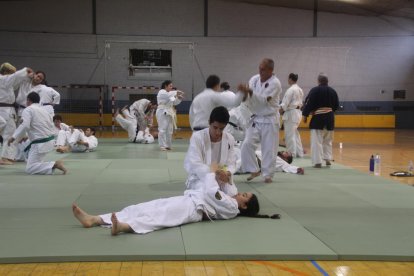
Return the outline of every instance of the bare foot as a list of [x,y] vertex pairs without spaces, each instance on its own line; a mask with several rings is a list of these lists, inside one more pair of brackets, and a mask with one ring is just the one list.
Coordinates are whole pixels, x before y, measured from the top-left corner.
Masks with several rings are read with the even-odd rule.
[[251,174],[247,179],[247,181],[250,181],[259,176],[261,172],[259,170],[258,172],[252,173]]
[[[125,105],[121,110],[121,112],[122,112],[129,107],[127,106],[129,105]],[[118,110],[119,110],[119,109],[118,108]]]
[[322,166],[319,162],[318,164],[316,164],[312,167],[317,168],[322,168]]
[[128,232],[126,233],[133,232],[129,225],[126,223],[119,222],[119,221],[115,213],[112,213],[111,218],[112,225],[111,232],[112,235],[116,235],[122,232]]
[[67,173],[67,169],[63,166],[63,161],[61,160],[57,160],[59,161],[55,161],[55,163],[52,169],[58,169],[62,171],[64,175],[65,174]]
[[121,109],[117,108],[115,113],[114,116],[114,117],[118,117],[116,116],[119,115],[120,110]]
[[330,160],[326,160],[326,166],[331,166],[331,164]]
[[90,228],[90,227],[102,225],[103,223],[102,219],[98,216],[96,216],[90,215],[80,208],[74,203],[72,205],[72,210],[74,215],[80,222],[85,228]]
[[266,177],[264,182],[267,183],[272,183],[272,178],[270,177]]
[[304,173],[304,169],[302,168],[298,168],[297,170],[297,174],[303,175]]
[[167,151],[168,149],[164,147],[160,147],[160,150],[163,151]]
[[7,159],[3,158],[1,159],[0,160],[0,165],[12,165],[15,163]]

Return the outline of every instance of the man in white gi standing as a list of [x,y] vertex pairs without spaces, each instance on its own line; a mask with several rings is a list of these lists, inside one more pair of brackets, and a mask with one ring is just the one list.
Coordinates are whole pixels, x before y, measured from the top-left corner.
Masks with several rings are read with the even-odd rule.
[[255,174],[259,173],[260,169],[256,157],[255,151],[259,142],[260,142],[263,155],[261,173],[266,183],[271,183],[273,178],[279,139],[279,98],[282,90],[280,82],[273,73],[274,67],[274,60],[265,57],[259,65],[259,73],[251,78],[249,82],[248,87],[243,85],[239,86],[239,90],[248,90],[250,95],[247,101],[249,107],[253,114],[250,124],[247,130],[245,140],[242,145],[241,152],[242,167],[243,171]]
[[61,160],[49,162],[42,162],[47,153],[53,150],[54,146],[54,127],[51,115],[39,105],[40,97],[36,92],[30,92],[27,97],[27,106],[22,114],[22,122],[13,135],[8,141],[9,145],[16,140],[19,140],[27,134],[31,142],[25,151],[29,151],[26,168],[26,172],[30,174],[53,174],[54,169],[60,169],[65,175],[67,171]]
[[230,91],[220,92],[220,78],[215,75],[210,75],[206,81],[206,88],[194,98],[191,104],[189,113],[190,125],[192,130],[197,131],[206,128],[208,128],[209,124],[208,120],[211,113],[214,108],[219,106],[223,106],[229,108],[235,107],[239,105],[242,101],[246,93],[246,91],[236,93],[236,94]]
[[8,63],[3,63],[0,67],[0,134],[4,140],[1,156],[0,165],[11,165],[15,159],[17,152],[16,144],[8,144],[7,141],[12,135],[16,129],[15,97],[14,89],[17,89],[20,84],[25,81],[29,81],[32,76],[33,78],[33,71],[29,68],[24,68],[16,72],[16,68]]
[[287,150],[289,152],[295,157],[303,157],[304,153],[300,135],[298,129],[300,123],[302,118],[302,113],[301,109],[303,104],[303,91],[296,83],[298,79],[298,75],[290,72],[288,80],[290,87],[286,92],[282,100],[281,106],[281,112],[283,113],[282,118],[284,126],[285,141]]

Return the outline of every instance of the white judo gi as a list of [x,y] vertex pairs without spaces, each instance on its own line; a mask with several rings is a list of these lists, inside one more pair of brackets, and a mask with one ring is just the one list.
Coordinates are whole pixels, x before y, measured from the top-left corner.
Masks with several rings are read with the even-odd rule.
[[247,103],[246,102],[242,102],[239,106],[234,108],[229,111],[230,118],[229,119],[229,124],[226,126],[225,131],[229,132],[234,138],[237,141],[243,141],[245,138],[246,129],[248,128],[250,120],[252,113],[248,107]]
[[214,108],[219,106],[223,106],[227,108],[231,108],[240,105],[243,99],[243,94],[239,92],[236,94],[230,91],[221,92],[217,92],[212,89],[206,88],[194,98],[191,104],[189,114],[190,123],[191,129],[198,129],[208,128],[209,124],[209,118],[211,113]]
[[151,110],[147,112],[146,111],[148,107],[151,102],[147,99],[141,99],[137,101],[136,101],[129,107],[130,113],[135,115],[137,120],[137,123],[140,128],[140,130],[144,130],[147,126],[151,126],[152,124],[153,115],[153,111]]
[[[200,189],[185,191],[183,196],[179,196],[154,200],[127,207],[115,214],[120,222],[127,223],[136,234],[144,234],[164,228],[173,227],[189,223],[198,222],[203,219],[203,212],[209,219],[230,219],[236,217],[239,212],[237,201],[222,191],[221,191],[213,173],[209,173],[200,181],[199,185]],[[105,224],[111,224],[111,213],[100,215]]]
[[[290,164],[284,160],[280,157],[276,155],[276,160],[274,170],[274,172],[284,172],[288,173],[297,174],[298,169],[299,167]],[[242,169],[241,162],[241,152],[239,148],[240,147],[235,147],[236,165],[236,171],[240,173],[245,173]],[[256,150],[256,155],[259,160],[262,161],[262,153],[260,150]]]
[[[209,128],[208,128],[192,133],[189,147],[184,162],[184,167],[188,175],[185,188],[195,190],[199,189],[200,181],[204,177],[211,172],[210,167],[214,160],[212,160],[212,144],[210,139]],[[234,151],[234,138],[226,132],[223,132],[221,143],[218,166],[226,166],[227,171],[231,172],[232,176],[236,171],[236,157]],[[233,177],[231,177],[231,185],[224,185],[225,192],[231,196],[237,195],[237,188],[232,181]]]
[[286,92],[283,98],[280,106],[284,111],[282,118],[284,125],[285,140],[287,151],[291,153],[295,157],[303,157],[304,153],[300,135],[298,129],[300,123],[302,119],[302,113],[301,108],[303,104],[303,91],[297,84],[293,84]]
[[128,138],[129,142],[150,144],[154,142],[154,137],[150,134],[149,129],[147,126],[144,131],[138,129],[138,124],[136,116],[131,115],[131,113],[126,109],[125,108],[122,112],[124,116],[123,116],[119,114],[115,117],[115,120],[119,123],[122,128],[128,132]]
[[156,116],[158,124],[158,140],[160,148],[171,148],[172,142],[172,136],[173,132],[176,127],[176,112],[174,106],[179,104],[182,100],[177,97],[177,91],[173,90],[168,92],[164,89],[162,89],[158,92],[157,99],[157,107]]
[[20,84],[31,79],[28,77],[27,67],[15,72],[15,73],[8,75],[0,75],[0,134],[3,138],[4,141],[2,149],[1,157],[9,159],[15,159],[17,149],[16,148],[16,143],[12,143],[9,147],[7,144],[8,139],[12,136],[16,129],[16,112],[14,107],[8,106],[1,106],[1,104],[6,104],[10,105],[14,104],[16,99],[14,91],[18,88]]
[[25,108],[22,114],[22,119],[23,121],[16,130],[12,137],[17,141],[27,134],[31,143],[28,155],[26,168],[26,172],[30,174],[52,174],[55,162],[42,162],[47,153],[53,150],[54,146],[54,127],[51,116],[48,112],[37,103],[33,103],[29,107]]
[[[94,135],[86,136],[83,131],[82,131],[78,129],[74,129],[73,132],[69,130],[70,131],[60,130],[59,132],[56,141],[56,146],[64,146],[68,145],[71,147],[71,151],[74,152],[81,152],[92,151],[96,150],[96,149],[98,145],[98,140]],[[89,146],[78,144],[76,143],[80,141],[87,142]]]
[[54,106],[60,104],[60,95],[57,91],[50,87],[41,84],[41,85],[36,86],[38,87],[37,93],[39,94],[40,98],[40,104],[51,114],[53,119],[54,113]]
[[[253,91],[252,96],[248,98],[247,102],[253,114],[250,124],[246,132],[246,136],[241,149],[241,154],[243,171],[252,173],[260,170],[256,158],[255,151],[259,142],[264,153],[261,171],[263,178],[273,177],[279,140],[279,99],[281,92],[281,86],[280,82],[274,75],[262,84],[259,75],[254,75],[249,82],[249,88]],[[271,97],[271,101],[267,101],[267,97]]]

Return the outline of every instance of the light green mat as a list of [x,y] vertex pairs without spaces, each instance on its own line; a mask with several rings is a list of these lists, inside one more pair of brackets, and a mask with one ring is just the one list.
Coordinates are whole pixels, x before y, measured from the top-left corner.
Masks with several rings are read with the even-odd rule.
[[144,235],[126,234],[112,237],[108,228],[83,229],[72,216],[71,203],[76,202],[91,214],[100,214],[118,210],[128,205],[161,197],[177,196],[183,193],[186,174],[183,168],[183,161],[189,140],[175,140],[173,152],[160,152],[157,144],[147,145],[128,144],[124,139],[101,139],[98,151],[89,153],[49,154],[47,160],[63,159],[69,171],[68,175],[40,176],[29,176],[24,173],[24,163],[0,167],[0,263],[31,262],[155,260],[328,260],[387,260],[414,261],[414,188],[359,172],[337,164],[328,169],[311,169],[309,159],[294,160],[296,164],[306,167],[304,176],[281,173],[276,174],[273,184],[264,184],[259,177],[251,183],[245,182],[246,175],[234,176],[240,191],[253,191],[258,195],[262,213],[269,214],[279,213],[283,217],[279,220],[242,218],[226,221],[202,222],[158,231]]

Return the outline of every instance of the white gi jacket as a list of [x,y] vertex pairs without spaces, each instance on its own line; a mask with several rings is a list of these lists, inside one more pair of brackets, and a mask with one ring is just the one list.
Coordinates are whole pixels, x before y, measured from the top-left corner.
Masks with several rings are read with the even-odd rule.
[[236,107],[242,102],[243,96],[242,92],[236,94],[230,91],[222,92],[215,92],[214,90],[206,88],[194,98],[190,107],[189,115],[190,121],[190,125],[192,129],[199,127],[200,128],[207,128],[209,125],[209,118],[212,111],[215,107],[222,106],[229,108]]
[[[208,173],[199,181],[198,186],[201,188],[197,190],[187,190],[184,192],[184,196],[190,196],[196,206],[197,210],[201,210],[211,219],[230,219],[236,217],[239,212],[237,200],[231,197],[234,195],[230,195],[221,189],[215,178],[215,173]],[[227,184],[223,186],[230,186]]]
[[227,131],[234,137],[236,141],[243,141],[245,137],[245,132],[249,125],[250,120],[252,115],[252,113],[245,102],[242,102],[239,106],[232,109],[229,112],[230,117],[229,122],[225,129]]
[[179,104],[182,100],[177,97],[177,91],[170,91],[168,92],[164,89],[162,89],[158,92],[157,97],[157,114],[159,113],[163,113],[163,112],[167,115],[171,116],[173,120],[174,128],[176,128],[176,112],[174,108],[174,106]]
[[[27,134],[31,142],[41,139],[47,138],[54,135],[54,126],[52,120],[51,115],[37,103],[32,103],[29,107],[25,108],[22,114],[22,118],[23,122],[16,130],[12,137],[16,140],[20,140],[24,136]],[[53,150],[53,146],[54,142],[52,141],[41,144],[40,152],[47,152]]]
[[131,113],[135,112],[136,117],[137,116],[144,117],[146,116],[145,111],[150,103],[151,102],[147,99],[141,99],[139,100],[134,102],[129,108]]
[[[249,97],[247,101],[250,109],[255,116],[254,121],[262,123],[274,123],[279,124],[279,99],[281,92],[281,86],[280,82],[274,75],[265,82],[261,84],[260,75],[258,74],[249,79],[249,87],[253,92],[252,96]],[[267,101],[267,97],[271,97],[271,101]]]
[[284,111],[282,118],[283,121],[288,121],[296,123],[300,122],[302,118],[302,111],[299,109],[302,107],[303,103],[303,97],[304,95],[302,90],[297,84],[293,84],[286,92],[282,100],[282,102],[280,106]]
[[[0,75],[0,103],[13,104],[16,98],[14,92],[20,85],[22,83],[30,80],[27,73],[27,68],[22,68],[24,69],[19,70],[12,74],[8,75]],[[0,107],[0,115],[6,122],[15,112],[14,107]]]
[[60,95],[57,91],[50,87],[41,84],[36,86],[34,91],[38,93],[40,97],[40,103],[50,114],[54,115],[54,105],[58,105],[60,102]]
[[[188,175],[186,183],[187,189],[192,189],[196,190],[199,189],[200,179],[203,179],[206,175],[210,173],[211,159],[211,142],[208,128],[195,132],[194,132],[190,140],[190,144],[184,161],[184,167]],[[236,157],[234,151],[234,146],[235,142],[233,137],[227,132],[223,132],[221,143],[221,149],[220,164],[218,165],[226,166],[228,171],[230,171],[232,175],[236,172]],[[237,188],[232,182],[231,185],[224,185],[225,189],[229,189],[229,191],[224,191],[232,196],[237,194]]]

